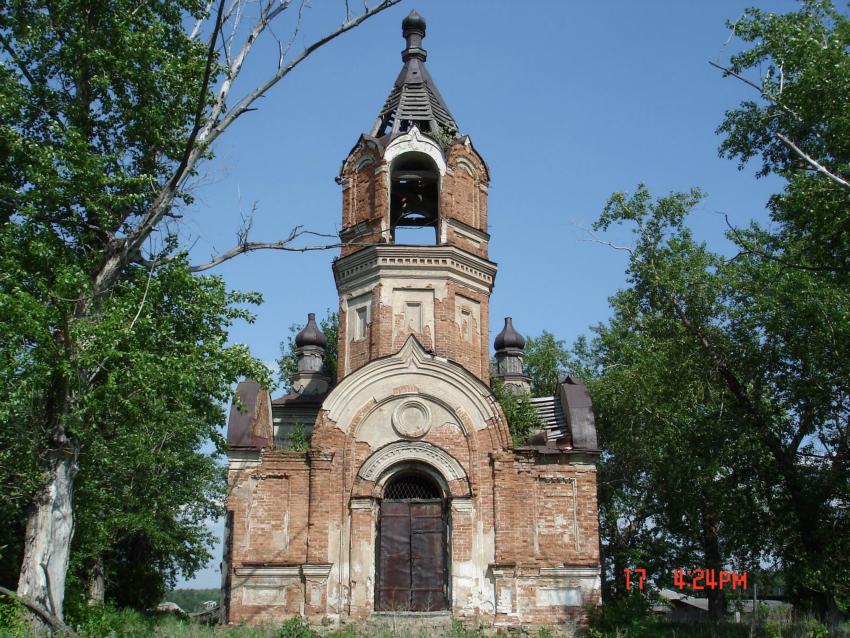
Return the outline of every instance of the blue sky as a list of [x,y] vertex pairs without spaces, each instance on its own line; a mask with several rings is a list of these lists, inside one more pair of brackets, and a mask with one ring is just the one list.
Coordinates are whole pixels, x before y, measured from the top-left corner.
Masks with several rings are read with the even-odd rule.
[[[735,162],[718,158],[716,129],[725,111],[754,96],[750,88],[709,66],[709,61],[724,62],[740,46],[724,23],[752,5],[780,13],[795,9],[794,2],[713,1],[497,2],[434,0],[405,0],[313,54],[219,140],[213,160],[201,167],[194,203],[180,231],[196,262],[233,246],[241,212],[257,206],[251,240],[272,241],[284,237],[295,224],[325,234],[339,231],[342,197],[333,177],[361,132],[369,130],[401,67],[400,21],[413,7],[427,19],[428,67],[462,132],[468,134],[490,167],[490,258],[500,265],[491,302],[491,338],[500,330],[503,317],[511,315],[518,330],[533,337],[545,329],[569,343],[609,316],[607,298],[624,285],[625,254],[589,240],[587,231],[613,191],[631,191],[642,181],[657,195],[698,185],[709,194],[691,220],[697,236],[726,251],[724,213],[738,226],[765,217],[764,202],[779,186],[775,180],[754,178],[755,165],[739,171]],[[250,346],[254,355],[270,363],[278,356],[289,325],[338,305],[330,263],[337,252],[293,253],[267,251],[241,256],[213,270],[233,289],[261,292],[265,300],[253,325],[235,325],[230,339]],[[343,20],[343,1],[319,0],[307,12],[294,51]],[[268,42],[258,48],[240,87],[245,89],[274,69],[277,51]],[[212,566],[179,586],[218,587],[219,548]],[[628,243],[628,235],[616,232],[604,238]],[[283,23],[276,28],[282,38],[287,32]]]

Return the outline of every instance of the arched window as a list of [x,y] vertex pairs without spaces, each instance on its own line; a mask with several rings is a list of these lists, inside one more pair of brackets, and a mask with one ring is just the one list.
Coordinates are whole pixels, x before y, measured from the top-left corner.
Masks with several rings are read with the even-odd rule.
[[392,241],[397,244],[436,244],[439,212],[439,171],[433,160],[428,155],[418,152],[409,152],[399,156],[392,164],[391,175],[390,210],[390,221]]
[[386,486],[383,496],[384,499],[406,500],[411,499],[423,500],[438,499],[443,498],[439,488],[431,478],[422,472],[402,472],[393,477],[390,483]]

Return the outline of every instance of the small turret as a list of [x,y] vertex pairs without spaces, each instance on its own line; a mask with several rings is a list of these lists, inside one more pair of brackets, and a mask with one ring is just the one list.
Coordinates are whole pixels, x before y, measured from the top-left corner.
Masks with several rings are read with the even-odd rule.
[[317,324],[314,313],[309,313],[307,324],[295,337],[297,364],[297,371],[291,378],[292,390],[300,394],[322,394],[328,391],[329,381],[322,373],[326,344],[326,337]]
[[501,379],[506,387],[516,392],[528,392],[530,388],[530,378],[525,376],[523,366],[525,341],[524,337],[514,329],[511,317],[506,317],[503,329],[496,337],[494,342],[496,361],[495,379]]

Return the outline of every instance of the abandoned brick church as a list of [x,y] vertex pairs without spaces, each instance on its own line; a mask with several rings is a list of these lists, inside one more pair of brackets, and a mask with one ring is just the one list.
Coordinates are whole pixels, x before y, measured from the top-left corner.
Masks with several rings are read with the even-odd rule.
[[[488,257],[487,197],[490,172],[467,136],[462,135],[425,66],[425,21],[413,11],[403,22],[403,67],[370,133],[362,135],[341,167],[343,250],[332,266],[339,297],[338,378],[326,379],[321,371],[327,341],[312,316],[296,338],[298,365],[290,394],[274,400],[254,381],[241,382],[228,425],[229,461],[226,535],[222,571],[226,622],[267,623],[301,615],[313,622],[364,620],[376,614],[400,611],[452,617],[501,626],[574,623],[601,597],[595,463],[599,453],[591,405],[584,386],[566,377],[554,395],[533,399],[545,427],[520,446],[513,445],[506,419],[490,388],[491,376],[520,391],[529,387],[523,371],[523,339],[508,320],[495,341],[495,365],[491,371],[488,304],[498,268]],[[431,229],[430,245],[403,243],[404,228]],[[311,437],[307,451],[293,451],[286,443],[300,424]]]

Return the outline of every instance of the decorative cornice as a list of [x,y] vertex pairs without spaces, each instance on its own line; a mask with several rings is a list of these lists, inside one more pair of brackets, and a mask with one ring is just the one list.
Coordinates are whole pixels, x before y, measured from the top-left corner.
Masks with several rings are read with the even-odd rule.
[[540,577],[581,577],[585,578],[592,577],[598,577],[601,573],[599,567],[584,567],[578,566],[576,567],[565,566],[561,567],[540,568]]
[[333,564],[314,564],[310,565],[306,564],[301,567],[302,573],[306,579],[307,577],[314,578],[326,578],[329,574]]
[[352,498],[350,502],[350,509],[353,511],[363,511],[372,510],[375,504],[375,500],[370,497],[361,497],[357,498]]
[[448,218],[446,222],[462,235],[479,242],[489,241],[490,237],[489,233],[480,230],[453,218]]
[[472,499],[468,497],[454,497],[451,501],[451,507],[452,511],[461,512],[473,512],[473,506]]
[[346,293],[370,283],[377,283],[384,277],[399,277],[432,279],[436,277],[444,277],[451,281],[476,289],[489,294],[494,286],[497,268],[495,263],[453,246],[412,246],[374,245],[337,260],[332,264],[339,294]]

